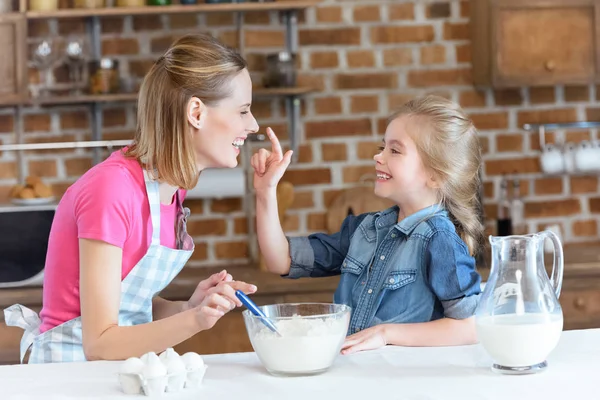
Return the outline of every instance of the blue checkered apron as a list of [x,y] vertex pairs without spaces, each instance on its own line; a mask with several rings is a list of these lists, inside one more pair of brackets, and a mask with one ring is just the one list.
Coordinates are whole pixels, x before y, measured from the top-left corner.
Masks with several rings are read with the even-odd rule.
[[[160,245],[160,197],[157,183],[146,176],[146,189],[150,205],[152,228],[152,240],[148,251],[123,280],[121,286],[121,296],[118,320],[119,326],[128,326],[152,322],[152,299],[169,284],[185,265],[194,250],[193,239],[187,234],[186,225],[189,209],[182,207],[177,194],[178,209],[177,218],[177,250]],[[17,326],[25,330],[20,346],[21,363],[27,351],[31,347],[29,363],[41,363],[86,361],[83,349],[81,317],[73,319],[40,334],[39,329],[41,321],[37,313],[19,304],[16,304],[4,310],[6,325]]]

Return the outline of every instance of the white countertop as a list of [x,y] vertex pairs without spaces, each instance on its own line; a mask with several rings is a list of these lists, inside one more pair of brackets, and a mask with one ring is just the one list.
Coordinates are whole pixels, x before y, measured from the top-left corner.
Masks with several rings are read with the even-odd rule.
[[[549,369],[538,375],[512,376],[501,375],[491,372],[489,359],[480,345],[439,348],[405,348],[389,346],[379,350],[338,357],[332,369],[321,375],[310,377],[289,378],[273,377],[265,371],[254,353],[213,355],[203,357],[208,367],[202,388],[188,389],[178,393],[165,393],[161,399],[244,399],[312,400],[323,399],[385,399],[427,400],[480,399],[488,400],[525,399],[585,399],[600,398],[600,329],[563,332],[560,343],[548,359]],[[120,362],[101,362],[6,366],[0,367],[0,400],[50,399],[142,399],[146,396],[127,396],[120,391],[117,378]]]

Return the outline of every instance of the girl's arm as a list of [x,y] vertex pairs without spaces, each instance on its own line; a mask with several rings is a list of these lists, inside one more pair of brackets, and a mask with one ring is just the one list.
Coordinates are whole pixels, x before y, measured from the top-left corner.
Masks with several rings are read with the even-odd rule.
[[387,344],[394,345],[419,347],[420,346],[444,346],[467,345],[477,343],[477,339],[474,316],[469,318],[460,320],[449,318],[444,318],[433,321],[423,323],[403,324],[387,324],[383,325]]
[[257,236],[260,249],[265,261],[265,265],[270,272],[282,275],[287,275],[290,271],[291,260],[288,242],[281,226],[279,218],[276,194],[276,187],[269,187],[256,192],[256,222]]
[[351,354],[356,352],[376,349],[388,345],[394,345],[412,347],[425,347],[444,346],[467,345],[477,343],[474,317],[460,320],[449,318],[444,318],[429,322],[404,324],[383,324],[372,327],[347,337],[342,347],[342,354]]
[[135,356],[140,356],[149,351],[158,353],[183,341],[200,331],[211,328],[222,315],[234,307],[235,291],[227,285],[219,285],[211,292],[200,306],[154,322],[132,326],[118,326],[118,319],[120,299],[122,252],[121,248],[97,240],[80,239],[80,295],[84,353],[88,360],[120,360]]
[[276,192],[277,186],[291,160],[292,152],[288,151],[284,156],[280,143],[271,128],[267,128],[266,132],[271,142],[272,151],[261,148],[251,159],[251,164],[254,169],[254,188],[256,192],[256,224],[258,243],[267,268],[271,272],[286,276],[290,270],[291,261],[289,247],[279,219]]
[[340,266],[347,253],[350,237],[364,216],[356,218],[347,218],[344,222],[340,232],[333,235],[315,234],[305,237],[286,238],[279,219],[276,191],[277,186],[291,160],[292,152],[283,153],[280,143],[271,128],[266,129],[271,142],[271,152],[263,148],[252,156],[251,163],[254,170],[254,187],[256,194],[256,210],[257,234],[260,250],[264,258],[267,269],[271,272],[294,278],[306,276],[319,277],[339,274]]

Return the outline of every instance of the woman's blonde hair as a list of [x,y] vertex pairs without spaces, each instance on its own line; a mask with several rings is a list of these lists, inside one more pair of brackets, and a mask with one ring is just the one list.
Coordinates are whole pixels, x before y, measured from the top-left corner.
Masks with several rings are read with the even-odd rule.
[[460,236],[466,244],[471,255],[476,255],[483,241],[482,207],[480,199],[481,191],[481,149],[476,129],[473,123],[458,104],[438,96],[429,95],[414,99],[406,103],[389,118],[388,124],[400,116],[408,116],[416,119],[412,125],[420,127],[417,132],[411,132],[411,136],[414,141],[425,166],[431,170],[439,180],[441,203],[448,212]]
[[232,89],[230,82],[241,71],[247,67],[246,61],[238,53],[207,34],[194,34],[185,36],[174,42],[164,55],[157,60],[145,77],[140,89],[138,99],[137,127],[133,144],[127,149],[126,156],[139,160],[153,177],[174,186],[186,189],[191,189],[196,186],[199,174],[196,163],[195,153],[187,117],[187,106],[192,96],[199,98],[206,106],[215,106],[220,101],[231,95]]

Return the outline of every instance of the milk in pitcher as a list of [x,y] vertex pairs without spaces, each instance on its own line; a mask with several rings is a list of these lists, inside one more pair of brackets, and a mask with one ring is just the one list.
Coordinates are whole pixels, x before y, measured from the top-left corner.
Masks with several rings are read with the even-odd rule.
[[496,363],[508,367],[524,367],[543,363],[548,355],[556,346],[560,338],[563,327],[563,320],[562,315],[552,315],[532,313],[522,315],[512,314],[489,316],[480,319],[476,322],[478,339]]

